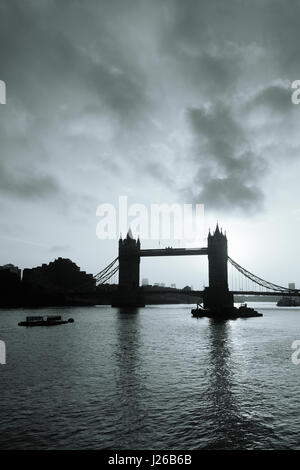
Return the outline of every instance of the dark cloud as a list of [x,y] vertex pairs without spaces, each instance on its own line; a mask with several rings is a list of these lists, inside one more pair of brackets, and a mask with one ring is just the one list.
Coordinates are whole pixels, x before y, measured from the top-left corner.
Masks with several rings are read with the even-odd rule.
[[5,164],[0,162],[0,193],[24,199],[38,199],[50,196],[59,196],[61,189],[55,178],[48,175],[40,174],[35,170],[31,168],[16,170],[13,171],[6,168]]
[[273,112],[283,115],[287,112],[290,112],[294,109],[291,105],[291,85],[288,86],[272,85],[267,87],[266,87],[256,94],[247,104],[248,110],[258,110],[261,108],[265,108]]
[[227,211],[232,212],[238,210],[245,212],[249,214],[249,209],[251,213],[262,209],[263,193],[262,189],[255,185],[247,186],[248,183],[235,176],[229,176],[221,178],[216,178],[208,179],[203,185],[200,174],[195,182],[199,182],[199,186],[203,188],[195,198],[194,196],[195,202],[207,201],[205,205],[206,210],[217,209],[224,209]]
[[205,203],[207,210],[219,208],[230,210],[251,208],[255,210],[262,208],[263,194],[258,185],[266,169],[266,164],[261,157],[253,152],[242,127],[233,116],[230,108],[220,102],[210,109],[200,108],[193,108],[188,110],[188,118],[195,138],[194,155],[197,170],[190,193],[196,203]]
[[[192,200],[198,199],[209,207],[227,211],[246,208],[254,211],[263,207],[264,193],[261,189],[267,165],[271,166],[276,154],[267,159],[264,155],[267,149],[276,149],[283,122],[291,106],[288,83],[298,78],[299,36],[298,20],[300,9],[299,2],[292,0],[287,7],[281,0],[229,0],[164,0],[112,0],[108,2],[103,0],[32,0],[25,2],[14,0],[2,0],[0,4],[1,27],[0,38],[1,78],[7,82],[7,115],[0,116],[2,185],[2,192],[23,198],[56,193],[62,198],[64,192],[79,191],[95,198],[106,183],[112,193],[133,182],[137,193],[144,193],[141,175],[146,175],[175,196],[182,195],[182,186]],[[260,117],[260,129],[253,131],[253,124]],[[269,110],[269,116],[261,118],[261,110]],[[296,143],[290,142],[290,147],[297,150]],[[275,113],[278,125],[273,122]],[[179,171],[185,165],[186,172]],[[175,133],[179,136],[175,143]]]
[[[229,212],[255,212],[263,208],[265,196],[264,181],[268,169],[272,170],[282,158],[287,161],[293,157],[289,149],[297,146],[294,140],[292,119],[296,119],[295,110],[291,104],[290,83],[300,75],[297,58],[299,54],[299,30],[297,18],[300,12],[300,2],[293,1],[288,9],[280,0],[271,0],[247,2],[235,0],[229,1],[170,0],[166,2],[166,26],[161,36],[162,49],[177,73],[186,89],[186,109],[187,121],[192,133],[192,144],[190,153],[191,171],[195,175],[181,193],[195,201],[204,203],[206,208]],[[289,144],[281,142],[288,140],[287,135],[291,135]],[[288,150],[283,156],[282,147]]]
[[[89,184],[78,187],[77,179],[81,179],[81,174],[87,176],[86,167],[94,174],[98,171],[101,178],[105,172],[112,174],[119,170],[119,156],[115,149],[119,129],[132,128],[138,123],[147,105],[147,97],[145,91],[145,74],[129,50],[128,35],[123,37],[118,31],[122,17],[131,13],[125,3],[88,1],[84,6],[80,1],[62,2],[47,0],[23,2],[3,0],[0,4],[1,25],[0,38],[1,78],[7,82],[7,106],[0,109],[1,168],[1,191],[7,195],[24,199],[51,196],[55,194],[63,200],[72,198],[71,193],[78,190],[84,195],[89,189]],[[80,119],[80,129],[73,132],[74,122]],[[93,130],[89,129],[92,108],[94,117]],[[106,133],[112,134],[108,139]]]
[[113,66],[109,66],[101,64],[91,64],[90,71],[90,75],[88,81],[102,98],[106,105],[108,105],[111,110],[117,112],[120,117],[126,118],[127,123],[133,115],[136,120],[139,108],[145,106],[146,108],[146,99],[144,95],[145,85],[145,81],[141,73],[132,74],[132,72],[125,67],[119,67],[114,69]]
[[122,116],[135,108],[136,113],[140,105],[144,103],[144,77],[138,65],[132,58],[126,44],[126,39],[115,35],[115,30],[111,26],[115,21],[108,21],[107,15],[114,15],[117,23],[122,10],[116,9],[115,13],[102,2],[89,1],[84,8],[80,2],[59,2],[48,0],[26,3],[13,0],[2,2],[1,9],[2,26],[0,30],[0,52],[3,77],[9,85],[11,99],[17,100],[34,113],[53,112],[53,108],[65,103],[97,103],[99,113],[103,104]]

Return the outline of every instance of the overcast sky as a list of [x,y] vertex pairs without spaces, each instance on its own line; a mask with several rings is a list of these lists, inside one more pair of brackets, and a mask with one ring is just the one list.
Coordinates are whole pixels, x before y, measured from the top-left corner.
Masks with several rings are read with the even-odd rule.
[[[257,274],[281,285],[294,280],[300,288],[300,249],[299,245],[300,211],[299,189],[300,107],[291,103],[291,83],[300,78],[300,2],[276,0],[72,0],[0,0],[0,77],[7,85],[7,104],[0,106],[0,193],[1,225],[0,264],[11,262],[22,268],[36,266],[60,256],[69,257],[88,272],[96,273],[117,255],[117,242],[101,241],[96,238],[96,207],[103,203],[117,203],[119,195],[127,195],[130,203],[201,203],[205,205],[205,230],[218,220],[228,233],[230,254],[236,261]],[[198,258],[142,260],[142,276],[156,282],[199,285],[205,265]],[[155,247],[158,243],[145,240],[144,246]]]

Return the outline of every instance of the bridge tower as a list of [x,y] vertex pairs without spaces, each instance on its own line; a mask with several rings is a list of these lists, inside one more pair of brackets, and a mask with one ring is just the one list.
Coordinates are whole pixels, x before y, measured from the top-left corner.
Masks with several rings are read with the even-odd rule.
[[209,308],[220,313],[226,313],[228,310],[233,308],[233,297],[228,288],[227,254],[227,239],[226,234],[222,233],[217,223],[215,231],[212,235],[209,231],[207,244],[208,252],[209,282],[209,287],[204,290],[204,307]]
[[130,228],[125,239],[119,238],[119,283],[118,292],[111,306],[125,307],[128,306],[132,306],[136,307],[141,306],[145,306],[139,290],[140,266],[140,239],[135,240],[132,235]]

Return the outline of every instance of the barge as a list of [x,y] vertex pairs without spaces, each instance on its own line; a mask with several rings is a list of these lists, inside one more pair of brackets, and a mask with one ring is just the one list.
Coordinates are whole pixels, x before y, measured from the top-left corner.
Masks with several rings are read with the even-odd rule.
[[18,326],[32,327],[37,326],[52,326],[65,324],[74,322],[74,319],[70,318],[67,320],[63,320],[61,316],[55,315],[51,315],[53,316],[27,316],[25,321],[18,322]]
[[255,309],[247,306],[247,304],[241,304],[239,308],[235,307],[229,309],[227,308],[216,310],[205,308],[199,304],[197,304],[197,307],[191,310],[192,317],[199,318],[207,317],[210,318],[236,319],[239,318],[262,317],[263,315],[255,310]]

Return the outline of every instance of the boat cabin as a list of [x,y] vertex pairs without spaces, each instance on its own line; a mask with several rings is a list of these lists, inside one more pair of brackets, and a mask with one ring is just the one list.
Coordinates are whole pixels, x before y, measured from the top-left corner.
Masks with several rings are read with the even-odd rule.
[[44,317],[43,319],[43,316],[27,316],[26,318],[26,322],[42,321],[43,321]]

